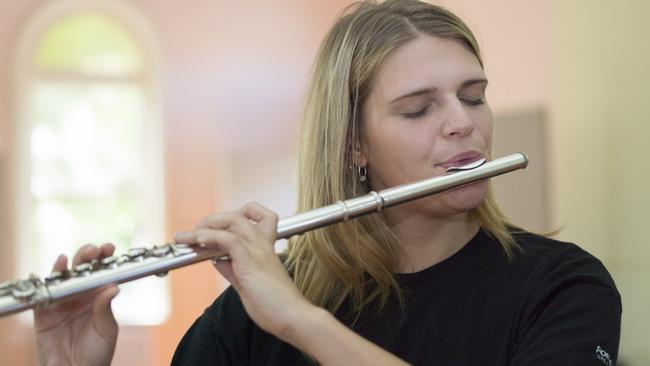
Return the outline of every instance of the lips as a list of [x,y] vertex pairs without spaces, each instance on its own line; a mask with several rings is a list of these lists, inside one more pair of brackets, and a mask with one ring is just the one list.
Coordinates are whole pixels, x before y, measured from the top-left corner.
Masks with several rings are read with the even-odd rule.
[[446,168],[456,167],[472,163],[484,157],[480,152],[474,151],[467,151],[462,153],[461,153],[454,156],[448,160],[444,162],[436,165],[441,167]]

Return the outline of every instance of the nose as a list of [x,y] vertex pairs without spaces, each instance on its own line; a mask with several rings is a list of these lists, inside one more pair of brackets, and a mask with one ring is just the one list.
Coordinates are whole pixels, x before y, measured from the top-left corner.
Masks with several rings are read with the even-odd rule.
[[456,98],[453,100],[446,103],[446,113],[442,132],[444,136],[450,138],[467,136],[474,130],[474,122],[469,114],[466,106],[461,101]]

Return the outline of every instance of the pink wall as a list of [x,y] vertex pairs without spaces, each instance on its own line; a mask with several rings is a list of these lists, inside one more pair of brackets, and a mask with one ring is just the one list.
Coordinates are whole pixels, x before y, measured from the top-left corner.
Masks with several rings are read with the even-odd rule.
[[[288,133],[270,142],[263,138],[279,127],[272,122],[289,123],[289,130],[294,126],[309,68],[319,40],[333,19],[349,1],[333,1],[314,3],[295,0],[231,2],[195,0],[182,4],[149,0],[130,1],[158,33],[164,54],[165,78],[165,111],[167,119],[177,122],[191,120],[201,124],[216,126],[221,134],[229,134],[223,141],[236,141],[231,145],[238,146],[244,135],[261,144],[281,145],[292,141]],[[488,74],[491,80],[490,97],[493,108],[497,111],[549,105],[551,77],[550,6],[548,2],[521,2],[513,0],[495,0],[480,6],[471,0],[445,0],[439,2],[455,11],[468,22],[477,35],[482,46]],[[0,133],[0,154],[5,149],[9,116],[9,65],[17,33],[41,1],[26,0],[19,2],[3,2],[0,6],[0,83]]]

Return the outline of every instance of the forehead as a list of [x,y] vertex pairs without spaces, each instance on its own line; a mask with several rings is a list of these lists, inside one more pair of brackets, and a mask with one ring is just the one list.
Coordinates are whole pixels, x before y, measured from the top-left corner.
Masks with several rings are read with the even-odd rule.
[[455,89],[463,82],[470,79],[478,79],[485,78],[484,72],[476,56],[463,44],[457,40],[428,36],[421,36],[411,41],[392,52],[382,63],[374,80],[372,94],[391,100],[415,90],[427,88],[440,89]]

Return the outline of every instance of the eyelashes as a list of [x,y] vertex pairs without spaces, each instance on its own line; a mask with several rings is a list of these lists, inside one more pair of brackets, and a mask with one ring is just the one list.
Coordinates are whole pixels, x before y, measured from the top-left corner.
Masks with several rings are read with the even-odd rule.
[[414,119],[420,117],[424,115],[431,109],[431,105],[430,104],[415,112],[405,113],[402,114],[402,116],[408,119]]
[[485,104],[485,98],[473,99],[462,99],[461,97],[461,101],[469,105],[473,106]]
[[[414,112],[402,113],[402,117],[409,119],[416,119],[423,116],[432,109],[432,104],[429,104],[424,107]],[[478,106],[482,105],[486,103],[485,98],[482,97],[478,99],[460,98],[459,100],[463,103],[470,106]]]

